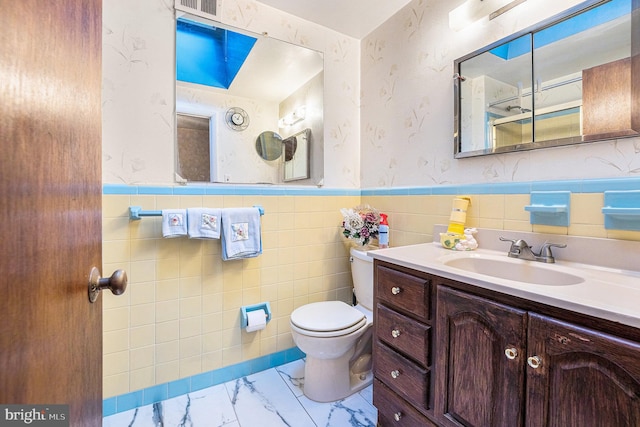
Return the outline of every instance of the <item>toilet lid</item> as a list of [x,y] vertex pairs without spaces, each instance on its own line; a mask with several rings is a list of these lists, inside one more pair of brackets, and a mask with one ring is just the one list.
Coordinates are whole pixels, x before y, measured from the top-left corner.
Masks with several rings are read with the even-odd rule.
[[291,315],[291,322],[296,326],[307,331],[325,332],[342,330],[353,326],[362,321],[365,316],[362,312],[340,301],[326,301],[324,302],[311,303],[300,307],[293,311]]

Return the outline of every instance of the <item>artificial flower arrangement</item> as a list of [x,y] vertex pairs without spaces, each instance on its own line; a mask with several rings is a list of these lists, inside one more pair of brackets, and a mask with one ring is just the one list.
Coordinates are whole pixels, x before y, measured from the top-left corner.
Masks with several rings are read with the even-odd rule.
[[343,234],[346,238],[354,240],[359,245],[367,245],[371,239],[376,238],[378,235],[380,220],[381,220],[380,213],[375,209],[368,205],[361,205],[351,209],[343,208],[340,210],[344,218],[342,226],[344,229]]

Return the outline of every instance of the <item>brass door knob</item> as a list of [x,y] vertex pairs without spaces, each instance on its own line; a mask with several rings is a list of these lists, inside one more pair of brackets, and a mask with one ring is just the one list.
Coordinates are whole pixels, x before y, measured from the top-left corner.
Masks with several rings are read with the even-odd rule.
[[115,295],[120,295],[124,293],[126,289],[128,281],[127,275],[124,270],[117,270],[108,278],[101,278],[99,270],[95,267],[93,267],[90,273],[88,287],[88,295],[91,303],[95,302],[101,290],[108,289]]

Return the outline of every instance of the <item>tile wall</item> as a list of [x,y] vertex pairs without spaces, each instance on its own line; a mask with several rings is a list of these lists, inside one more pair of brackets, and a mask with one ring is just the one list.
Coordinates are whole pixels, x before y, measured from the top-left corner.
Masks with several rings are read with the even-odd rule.
[[[530,203],[529,184],[524,189],[515,184],[504,188],[494,186],[442,189],[435,195],[433,189],[362,190],[362,195],[334,195],[328,190],[306,191],[317,195],[177,195],[104,194],[103,201],[103,268],[106,273],[122,267],[129,273],[129,289],[119,298],[104,292],[104,399],[286,351],[294,347],[289,328],[289,315],[296,307],[313,301],[334,300],[351,301],[352,289],[348,257],[348,244],[342,236],[340,208],[367,203],[389,214],[391,246],[398,246],[432,241],[433,225],[448,223],[454,194],[469,194],[472,200],[466,225],[487,228],[631,240],[640,240],[640,232],[605,230],[601,210],[604,199],[602,190],[572,191],[570,225],[565,227],[531,225],[524,206]],[[264,206],[265,214],[262,218],[264,253],[259,258],[222,262],[219,241],[190,240],[186,238],[162,239],[160,218],[147,217],[139,221],[128,221],[128,206],[136,205],[148,210],[167,208],[205,206],[228,207],[259,205]],[[249,335],[240,329],[240,306],[270,301],[274,318],[263,331]],[[624,189],[637,188],[638,180],[622,180]],[[555,189],[558,183],[551,183],[547,189]],[[569,182],[569,186],[583,186],[579,183]]]
[[[289,316],[295,307],[314,301],[335,300],[351,301],[352,289],[347,246],[340,233],[340,207],[357,206],[360,196],[330,196],[154,195],[104,194],[103,200],[103,274],[122,268],[128,272],[129,284],[126,294],[118,297],[103,292],[104,370],[103,398],[107,398],[247,361],[294,347],[289,327]],[[140,206],[145,210],[207,206],[224,207],[263,206],[265,214],[262,218],[263,254],[255,259],[222,262],[219,240],[206,241],[183,238],[162,239],[160,217],[145,217],[138,221],[129,221],[128,210],[130,205]],[[272,309],[272,319],[264,330],[250,334],[240,329],[240,306],[269,301]]]
[[[604,201],[603,193],[599,193],[575,193],[571,195],[570,216],[570,225],[566,227],[535,225],[530,224],[529,212],[525,211],[524,207],[530,204],[530,194],[471,194],[471,203],[467,216],[467,226],[474,227],[543,233],[630,240],[640,240],[640,232],[615,230],[604,230],[604,217],[601,211]],[[411,196],[363,195],[362,202],[367,203],[388,214],[391,231],[390,238],[391,246],[401,246],[433,240],[432,232],[434,224],[448,224],[452,203],[452,195],[415,195]]]

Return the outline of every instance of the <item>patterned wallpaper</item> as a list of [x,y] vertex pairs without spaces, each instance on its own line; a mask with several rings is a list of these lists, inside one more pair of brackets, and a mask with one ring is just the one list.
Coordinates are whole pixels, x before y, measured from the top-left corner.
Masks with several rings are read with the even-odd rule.
[[[530,0],[490,22],[486,18],[458,32],[448,28],[448,13],[463,1],[414,0],[363,40],[359,41],[251,0],[223,0],[222,19],[224,23],[322,51],[325,59],[324,140],[324,186],[341,188],[424,186],[452,184],[633,176],[640,171],[640,140],[636,138],[459,160],[453,159],[453,63],[455,59],[578,4],[579,0]],[[174,184],[174,22],[172,0],[110,0],[103,7],[103,182],[122,184]]]
[[527,1],[490,22],[487,18],[457,32],[448,28],[448,13],[464,1],[414,0],[362,41],[362,95],[361,126],[362,188],[393,187],[495,182],[596,178],[634,176],[640,172],[640,139],[636,138],[532,151],[457,160],[453,158],[453,60],[581,3],[575,0],[545,0]]
[[[103,183],[124,184],[174,184],[174,151],[175,53],[173,0],[108,0],[103,4]],[[325,73],[324,114],[324,185],[329,187],[358,188],[360,175],[359,80],[360,45],[358,40],[290,15],[252,0],[224,0],[221,14],[223,23],[257,33],[267,33],[272,37],[323,52]]]

